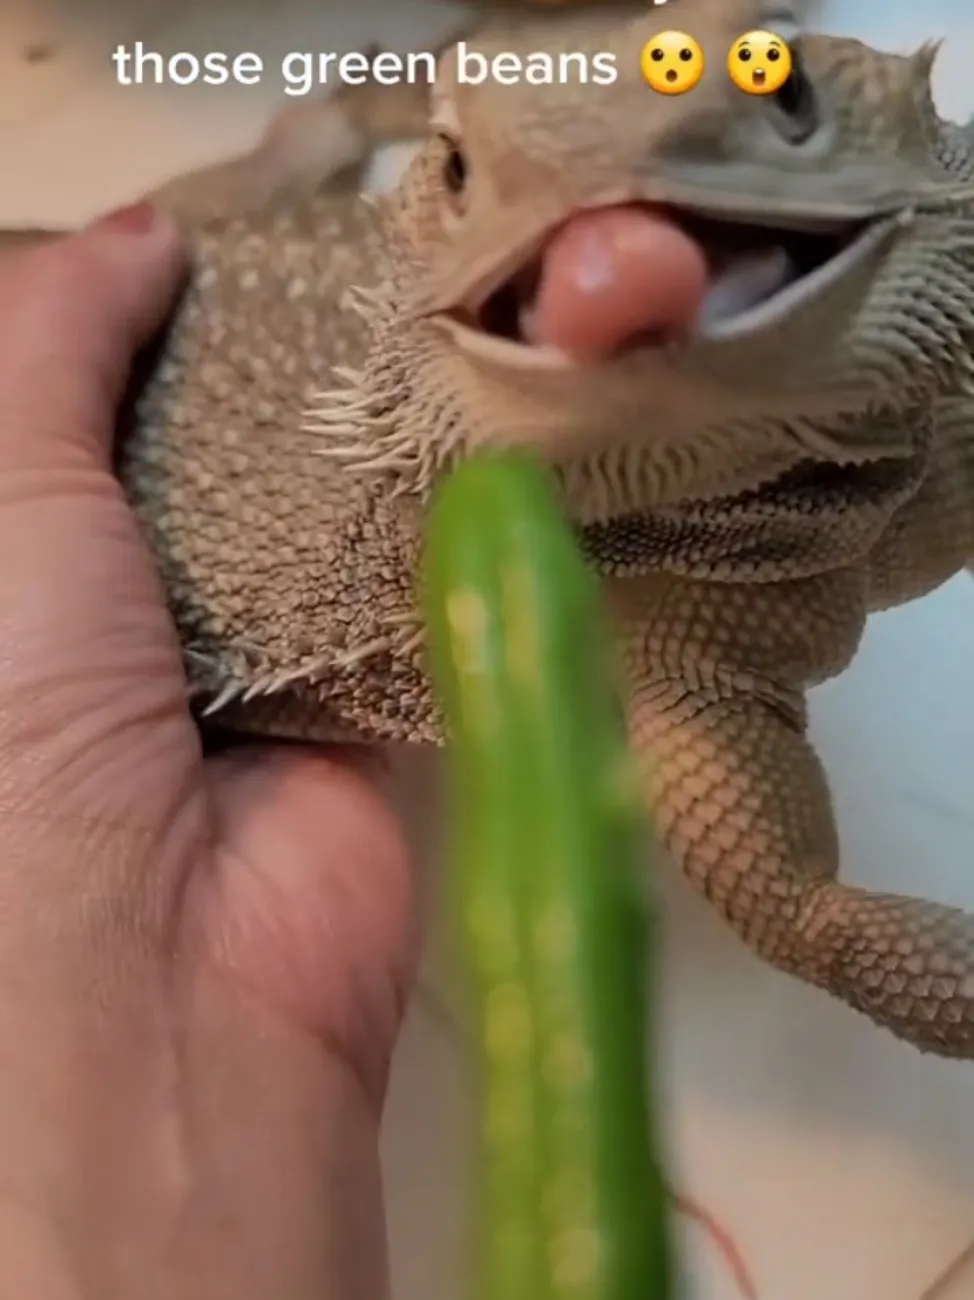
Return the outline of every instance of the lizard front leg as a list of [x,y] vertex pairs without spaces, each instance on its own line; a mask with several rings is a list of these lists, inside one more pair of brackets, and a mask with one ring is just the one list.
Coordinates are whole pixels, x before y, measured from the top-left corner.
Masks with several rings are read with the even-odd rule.
[[839,847],[830,796],[822,767],[806,736],[804,686],[840,672],[855,652],[864,620],[866,595],[863,575],[852,570],[800,582],[750,587],[683,582],[666,577],[619,584],[614,592],[622,617],[632,689],[631,726],[636,750],[645,757],[648,795],[658,832],[689,878],[756,953],[781,970],[824,989],[923,1050],[954,1057],[974,1057],[974,917],[934,902],[846,886],[838,881]]

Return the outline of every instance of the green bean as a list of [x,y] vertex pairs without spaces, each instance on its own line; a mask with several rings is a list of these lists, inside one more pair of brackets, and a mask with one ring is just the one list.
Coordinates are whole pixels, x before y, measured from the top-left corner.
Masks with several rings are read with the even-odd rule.
[[596,579],[586,567],[542,468],[516,453],[469,459],[439,489],[427,522],[421,583],[432,665],[449,735],[455,880],[482,1067],[479,1194],[474,1295],[480,1300],[673,1300],[673,1262],[666,1192],[654,1118],[653,1081],[646,1062],[647,964],[652,917],[638,877],[643,821]]

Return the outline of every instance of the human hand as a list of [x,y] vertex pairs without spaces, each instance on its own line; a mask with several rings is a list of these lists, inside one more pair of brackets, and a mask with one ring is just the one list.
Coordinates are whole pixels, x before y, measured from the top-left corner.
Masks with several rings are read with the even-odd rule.
[[157,328],[178,284],[182,258],[171,222],[140,207],[69,238],[0,258],[0,760],[0,1293],[38,1300],[95,1295],[101,1300],[277,1299],[377,1300],[387,1288],[376,1136],[390,1059],[414,967],[412,872],[399,830],[363,765],[333,752],[256,745],[205,760],[187,706],[179,649],[153,565],[110,467],[113,424],[132,354]]

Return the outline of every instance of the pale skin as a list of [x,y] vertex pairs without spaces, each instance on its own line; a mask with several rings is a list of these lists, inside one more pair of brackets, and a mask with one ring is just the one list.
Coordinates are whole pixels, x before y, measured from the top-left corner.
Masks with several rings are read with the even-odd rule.
[[171,222],[145,211],[30,250],[0,255],[0,659],[0,1230],[0,1293],[32,1300],[285,1297],[376,1300],[388,1290],[377,1139],[391,1053],[412,979],[415,951],[410,864],[404,842],[382,796],[379,766],[338,750],[257,746],[206,759],[188,709],[178,647],[151,560],[111,471],[111,428],[133,351],[162,320],[180,276],[182,254]]

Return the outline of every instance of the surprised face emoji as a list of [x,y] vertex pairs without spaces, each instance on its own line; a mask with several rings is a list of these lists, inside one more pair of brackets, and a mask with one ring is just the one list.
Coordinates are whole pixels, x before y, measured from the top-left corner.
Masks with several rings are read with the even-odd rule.
[[789,78],[792,68],[792,59],[788,45],[772,32],[757,30],[745,34],[736,40],[730,50],[727,63],[728,72],[735,85],[745,93],[753,95],[771,94],[779,90]]
[[677,95],[687,92],[699,83],[704,71],[704,59],[702,50],[698,43],[686,33],[669,31],[660,33],[643,47],[640,57],[640,65],[643,78],[650,87],[659,93],[667,95]]

